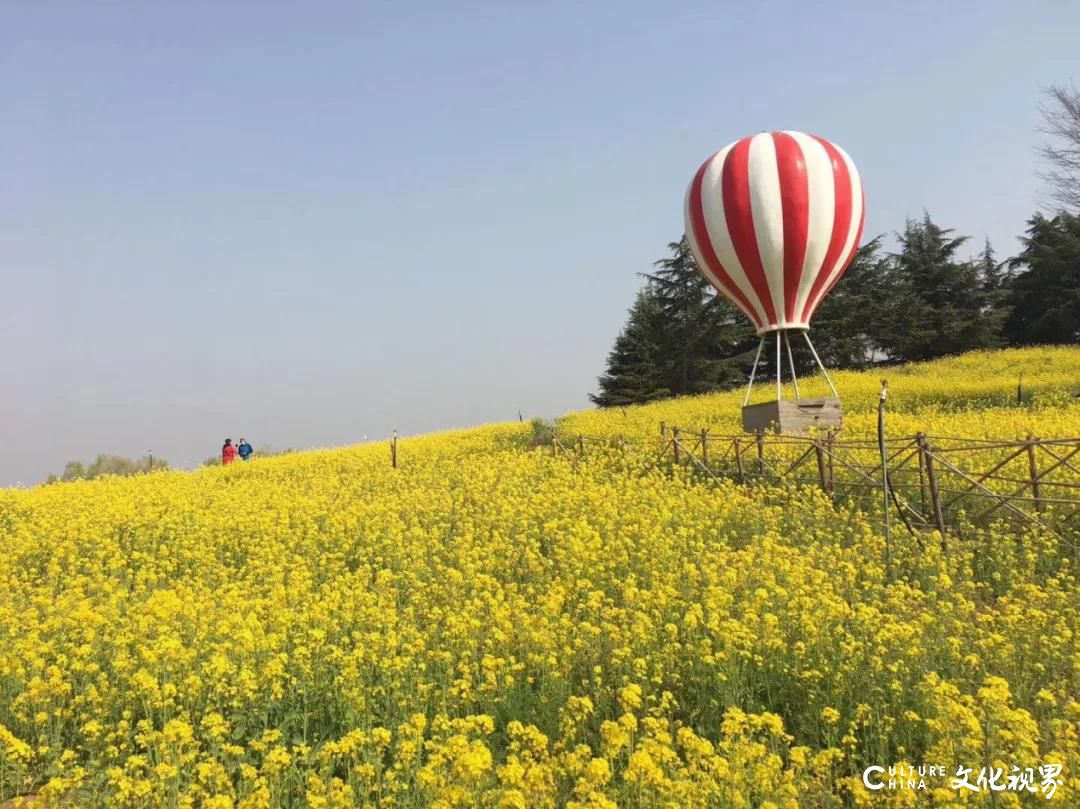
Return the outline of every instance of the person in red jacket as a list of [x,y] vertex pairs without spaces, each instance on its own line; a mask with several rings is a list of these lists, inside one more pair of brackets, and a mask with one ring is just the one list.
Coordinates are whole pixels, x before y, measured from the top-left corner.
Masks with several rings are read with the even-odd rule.
[[222,465],[232,463],[236,460],[238,452],[236,447],[232,444],[231,439],[227,438],[222,449]]

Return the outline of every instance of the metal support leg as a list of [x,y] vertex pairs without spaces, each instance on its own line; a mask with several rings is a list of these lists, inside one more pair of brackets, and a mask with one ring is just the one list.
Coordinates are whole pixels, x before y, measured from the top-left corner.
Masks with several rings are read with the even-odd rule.
[[777,391],[777,401],[782,401],[782,384],[781,380],[782,374],[781,351],[781,331],[778,330],[776,336],[777,340],[776,345],[776,371],[777,375],[776,379]]
[[839,395],[819,357],[811,341],[807,332],[803,332],[806,341],[819,368],[822,372],[833,394],[834,398],[839,398]]
[[793,382],[797,401],[801,398],[798,383],[796,371],[793,359],[792,349],[791,349],[789,337],[786,331],[783,334],[784,341],[787,352]]
[[743,405],[745,407],[749,403],[752,387],[765,339],[763,335],[758,346],[746,394]]

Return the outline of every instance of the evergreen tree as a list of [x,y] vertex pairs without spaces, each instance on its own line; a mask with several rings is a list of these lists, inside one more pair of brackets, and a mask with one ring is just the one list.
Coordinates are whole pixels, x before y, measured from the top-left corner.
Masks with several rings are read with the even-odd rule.
[[630,311],[628,320],[609,355],[605,374],[599,378],[599,393],[589,397],[600,407],[643,402],[659,398],[728,388],[742,384],[748,372],[757,342],[753,329],[742,314],[716,293],[708,282],[699,272],[685,238],[669,245],[672,255],[655,263],[655,272],[645,275],[645,283]]
[[747,364],[756,345],[753,329],[743,314],[717,293],[698,269],[685,237],[668,245],[672,255],[655,263],[656,271],[646,276],[656,288],[666,317],[664,333],[666,348],[664,355],[665,385],[675,396],[727,388],[740,384],[745,377]]
[[629,312],[628,320],[608,356],[606,373],[599,378],[600,393],[588,396],[594,404],[603,407],[640,403],[672,395],[664,382],[664,362],[666,316],[663,305],[655,285],[648,283],[639,292]]
[[[979,274],[985,290],[991,293],[1000,292],[1006,289],[1010,278],[1009,261],[998,262],[990,241],[986,238],[983,251],[976,262],[979,270]],[[996,300],[1003,301],[1003,296]]]
[[1007,344],[1004,328],[1009,318],[1010,308],[1010,298],[1009,285],[1011,278],[1010,261],[999,262],[988,238],[984,241],[984,250],[975,261],[979,279],[985,294],[984,316],[993,320],[997,327],[999,338],[995,341],[995,345]]
[[823,362],[829,368],[865,368],[873,362],[878,346],[876,330],[884,309],[887,278],[887,260],[878,255],[882,238],[878,237],[859,248],[845,274],[825,298],[813,319],[811,336]]
[[1080,342],[1080,216],[1062,212],[1049,219],[1038,213],[1028,221],[1027,236],[1022,239],[1023,250],[1009,265],[1017,272],[1008,285],[1009,303],[1012,311],[1006,324],[1006,334],[1012,344],[1061,343],[1074,344]]
[[999,345],[1005,313],[1001,308],[994,308],[995,296],[985,287],[978,262],[958,260],[955,256],[967,237],[952,235],[954,231],[938,227],[926,213],[922,221],[909,220],[904,232],[898,235],[901,250],[890,257],[879,329],[881,347],[893,359],[908,361],[929,359],[934,357]]

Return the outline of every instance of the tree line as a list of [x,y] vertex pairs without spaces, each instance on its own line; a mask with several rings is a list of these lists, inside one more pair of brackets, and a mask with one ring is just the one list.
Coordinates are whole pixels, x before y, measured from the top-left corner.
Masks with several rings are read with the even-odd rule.
[[[99,454],[92,462],[84,462],[76,460],[67,462],[61,475],[50,474],[43,483],[48,484],[80,480],[93,480],[107,476],[115,476],[128,477],[172,468],[167,460],[149,455],[141,458],[133,459],[117,455]],[[259,448],[255,454],[259,457],[267,457],[298,452],[293,448],[281,449],[267,445]],[[200,466],[216,466],[221,464],[221,455],[214,455],[203,461]]]
[[86,463],[79,461],[68,461],[61,475],[49,475],[44,483],[68,482],[76,480],[92,480],[107,476],[130,476],[169,468],[168,461],[148,455],[142,458],[134,459],[115,455],[99,454],[93,461]]
[[[988,240],[975,257],[961,257],[969,238],[935,222],[929,214],[906,223],[894,251],[883,250],[881,235],[861,246],[844,276],[827,296],[814,318],[814,341],[823,362],[829,367],[860,369],[877,363],[925,360],[975,349],[1038,344],[1080,344],[1080,90],[1052,87],[1042,111],[1047,133],[1054,139],[1041,149],[1047,164],[1048,199],[1064,207],[1052,216],[1036,213],[1028,220],[1018,255],[1000,261]],[[656,262],[640,289],[612,349],[597,392],[589,398],[600,407],[646,402],[665,397],[728,389],[746,382],[759,339],[746,317],[717,293],[698,271],[685,237],[668,245],[670,255]],[[807,371],[809,363],[804,357],[796,370]]]

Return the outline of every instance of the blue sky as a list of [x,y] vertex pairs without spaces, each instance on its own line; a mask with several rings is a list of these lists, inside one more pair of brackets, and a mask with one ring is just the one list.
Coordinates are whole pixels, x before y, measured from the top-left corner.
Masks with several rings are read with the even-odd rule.
[[504,419],[583,408],[644,271],[682,231],[682,195],[694,169],[716,148],[754,131],[788,128],[820,133],[846,148],[861,170],[868,202],[866,236],[893,231],[925,208],[939,221],[1009,254],[1038,200],[1036,145],[1041,87],[1080,76],[1080,4],[1062,2],[900,3],[272,3],[8,2],[0,8],[0,358],[0,484],[34,483],[69,460],[106,452],[135,456],[150,450],[182,466],[215,454],[225,436],[284,447],[332,445]]

